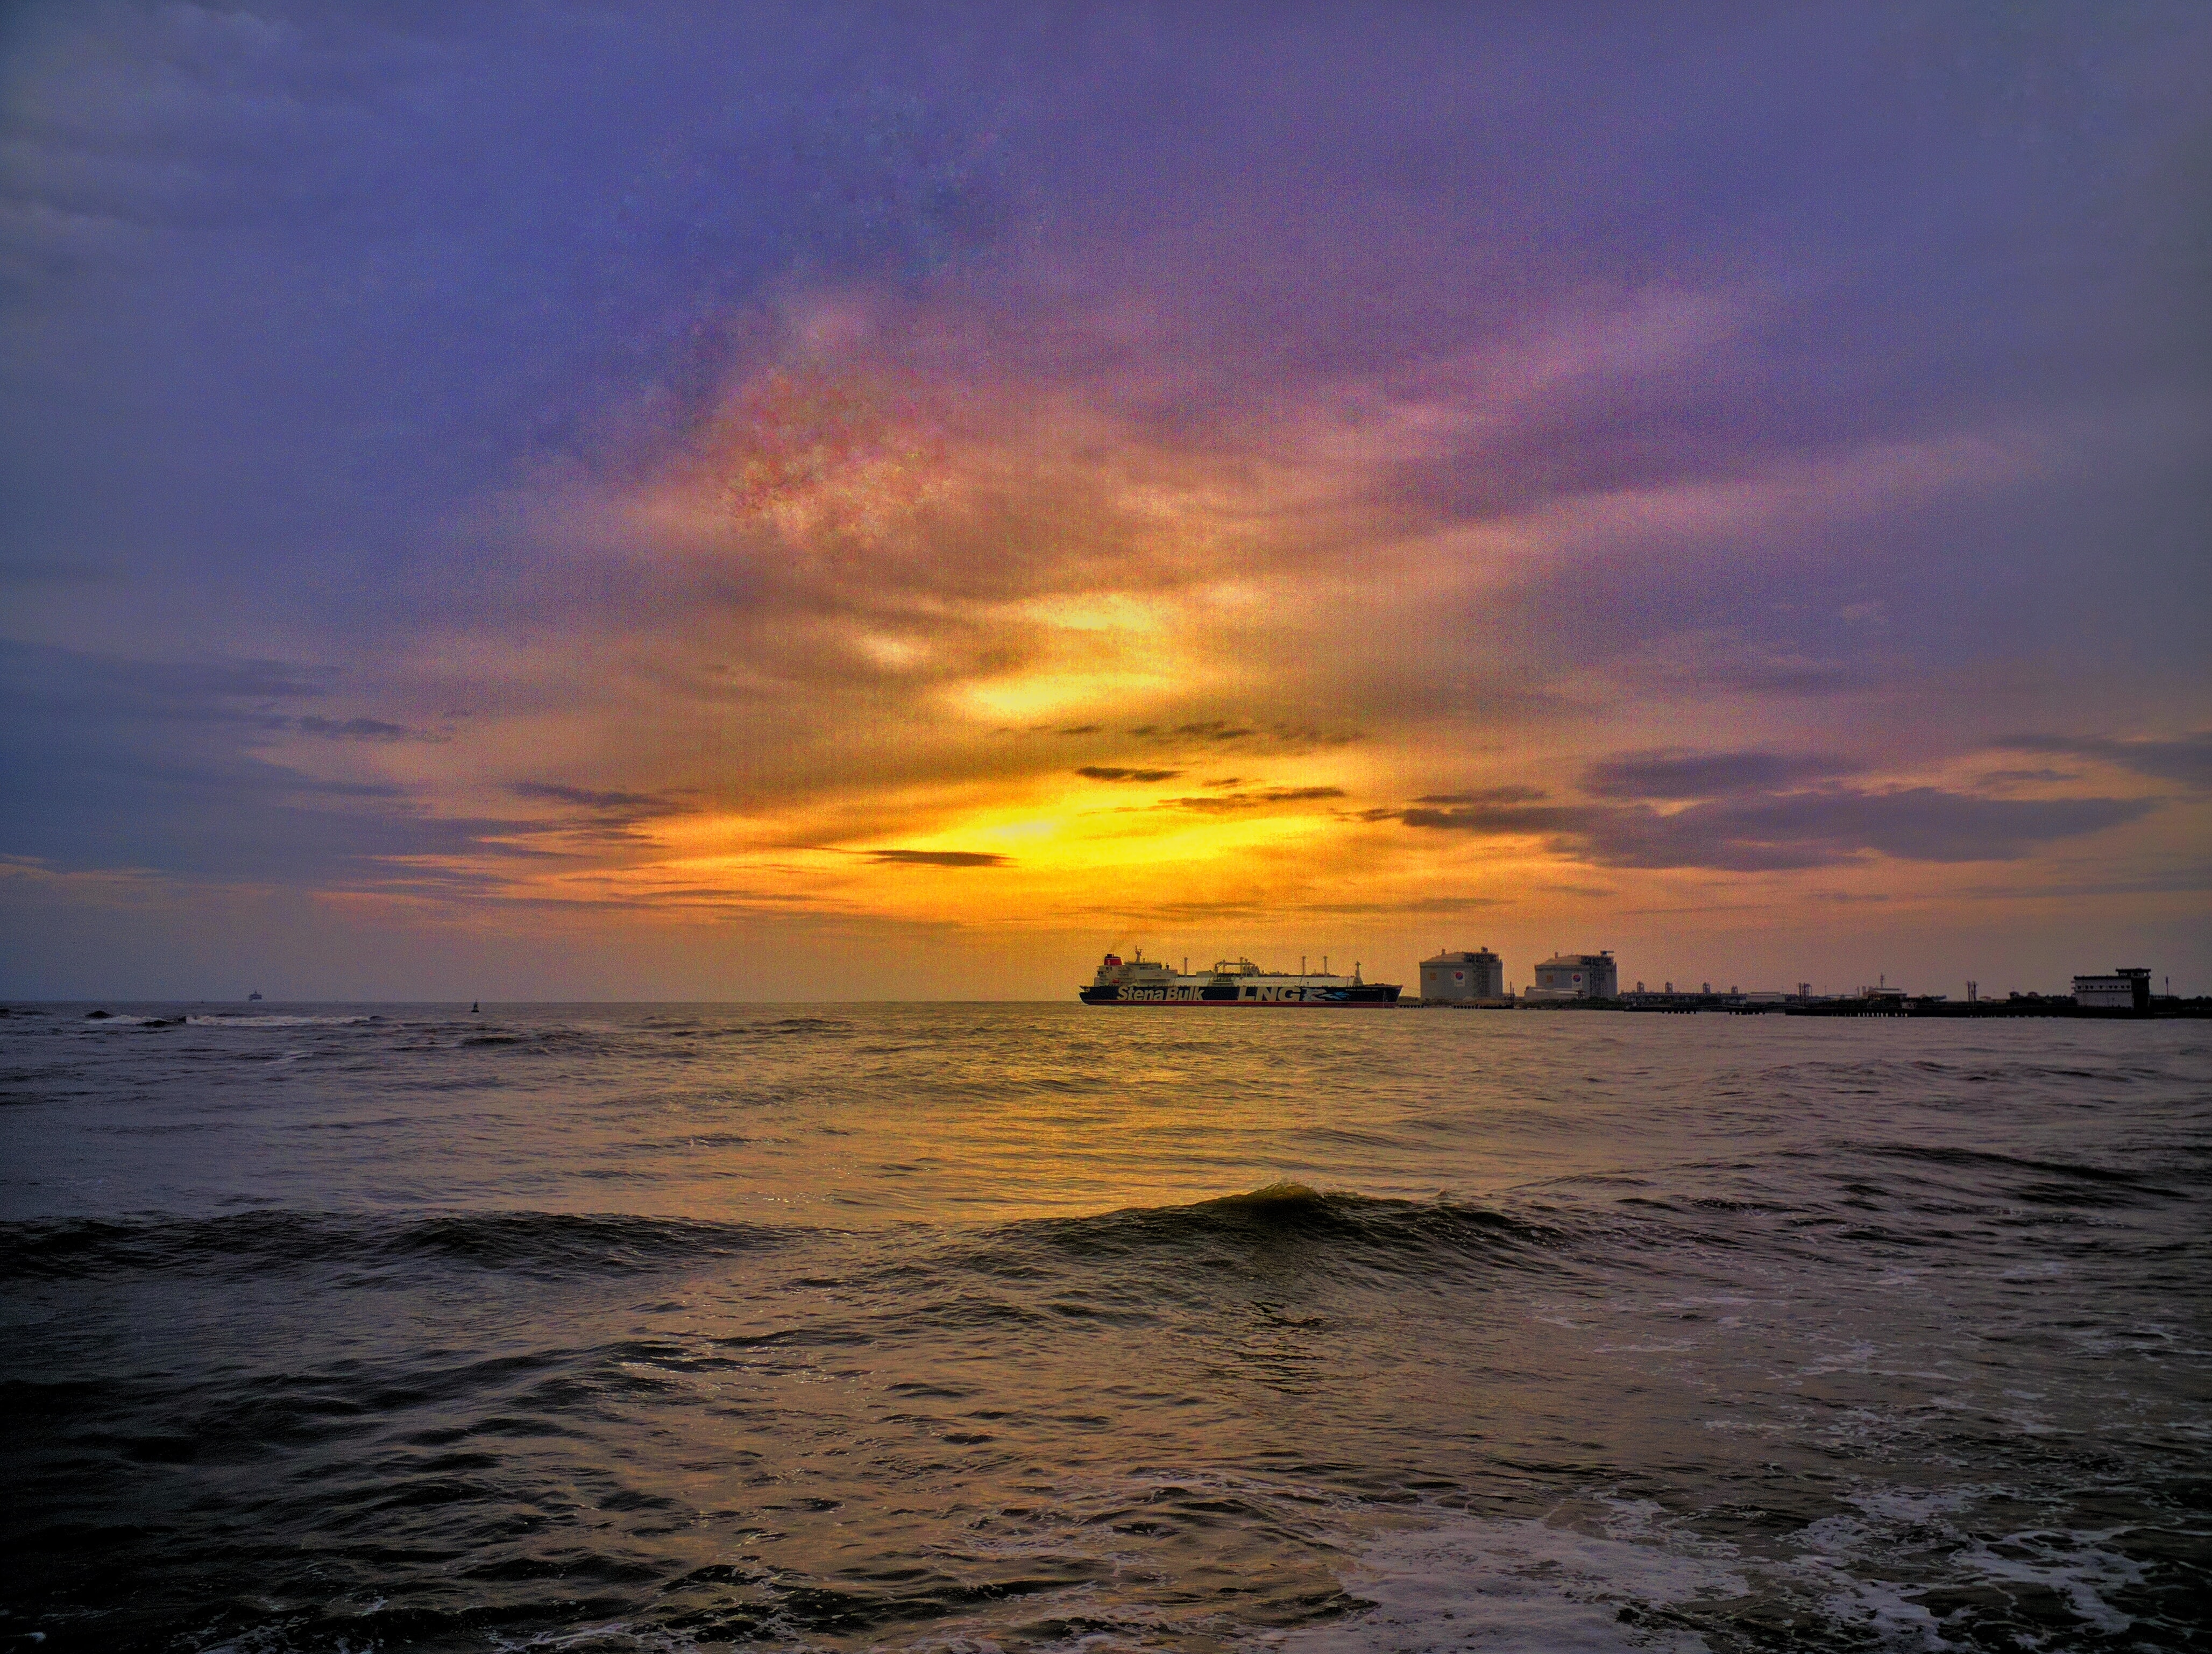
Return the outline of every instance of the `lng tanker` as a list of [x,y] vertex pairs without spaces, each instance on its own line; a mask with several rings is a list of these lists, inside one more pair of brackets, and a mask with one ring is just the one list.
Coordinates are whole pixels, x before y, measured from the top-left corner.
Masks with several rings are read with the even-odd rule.
[[1358,964],[1349,977],[1325,970],[1316,974],[1265,971],[1247,958],[1218,961],[1209,971],[1180,972],[1160,962],[1143,960],[1140,950],[1127,962],[1114,953],[1106,954],[1091,984],[1078,990],[1084,1004],[1165,1004],[1205,1006],[1395,1006],[1401,991],[1401,985],[1364,982]]

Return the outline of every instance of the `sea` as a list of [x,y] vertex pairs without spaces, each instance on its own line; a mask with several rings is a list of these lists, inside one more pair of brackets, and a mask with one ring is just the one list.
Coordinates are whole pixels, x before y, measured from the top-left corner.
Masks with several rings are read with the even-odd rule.
[[1066,1651],[2184,1650],[2212,1645],[2212,1025],[1054,1005],[14,1005],[0,1033],[0,1650],[229,1651]]

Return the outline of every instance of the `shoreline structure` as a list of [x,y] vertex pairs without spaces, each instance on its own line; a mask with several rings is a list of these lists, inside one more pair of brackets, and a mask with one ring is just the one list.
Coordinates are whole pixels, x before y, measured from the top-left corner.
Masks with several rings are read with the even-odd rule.
[[2002,999],[1984,999],[1972,980],[1964,1000],[1889,988],[1885,978],[1850,994],[1816,994],[1802,981],[1795,991],[1715,989],[1708,982],[1694,991],[1677,991],[1672,981],[1652,991],[1642,981],[1623,992],[1613,953],[1559,954],[1535,965],[1534,984],[1516,993],[1506,984],[1503,958],[1486,949],[1442,952],[1420,962],[1420,993],[1407,996],[1398,984],[1367,982],[1357,964],[1350,976],[1330,971],[1325,957],[1317,973],[1302,958],[1297,973],[1265,970],[1244,957],[1221,960],[1196,972],[1144,957],[1141,948],[1127,959],[1110,951],[1077,997],[1088,1006],[1172,1005],[1212,1008],[1271,1006],[1582,1011],[1898,1019],[2072,1018],[2127,1020],[2212,1017],[2212,999],[2153,994],[2147,967],[2117,967],[2107,975],[2075,975],[2070,995],[2009,993]]
[[1671,981],[1651,991],[1640,981],[1625,993],[1619,987],[1617,965],[1610,949],[1593,954],[1559,954],[1535,966],[1536,984],[1516,994],[1504,988],[1503,961],[1487,948],[1477,951],[1445,951],[1421,962],[1421,994],[1400,1000],[1407,1008],[1502,1010],[1578,1010],[1683,1014],[1706,1012],[1846,1018],[2071,1018],[2130,1019],[2212,1017],[2212,995],[2185,998],[2151,992],[2151,971],[2146,967],[2116,967],[2111,973],[2076,975],[2070,995],[2013,992],[2000,999],[1984,999],[1971,980],[1964,1000],[1891,988],[1883,981],[1850,994],[1814,994],[1806,982],[1794,991],[1699,988],[1678,992]]

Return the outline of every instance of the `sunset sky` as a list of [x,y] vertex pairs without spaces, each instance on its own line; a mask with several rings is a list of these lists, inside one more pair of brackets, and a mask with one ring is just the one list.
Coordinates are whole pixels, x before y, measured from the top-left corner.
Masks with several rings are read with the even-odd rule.
[[1614,948],[1626,983],[2063,990],[2071,972],[2133,964],[2211,992],[2212,11],[2199,3],[1855,6],[506,7],[31,3],[0,21],[0,647],[7,672],[0,990],[16,996],[638,998],[1069,997],[1105,949],[1347,965],[1397,982],[1439,946],[1497,947],[1514,982],[1553,950]]

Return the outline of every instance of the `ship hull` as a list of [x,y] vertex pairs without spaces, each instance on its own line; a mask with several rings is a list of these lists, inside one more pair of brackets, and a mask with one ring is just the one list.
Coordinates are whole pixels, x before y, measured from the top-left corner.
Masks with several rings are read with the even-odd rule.
[[1352,984],[1340,987],[1233,983],[1135,988],[1115,984],[1080,988],[1078,997],[1087,1005],[1329,1008],[1333,1007],[1394,1006],[1402,990],[1400,985],[1376,983]]

